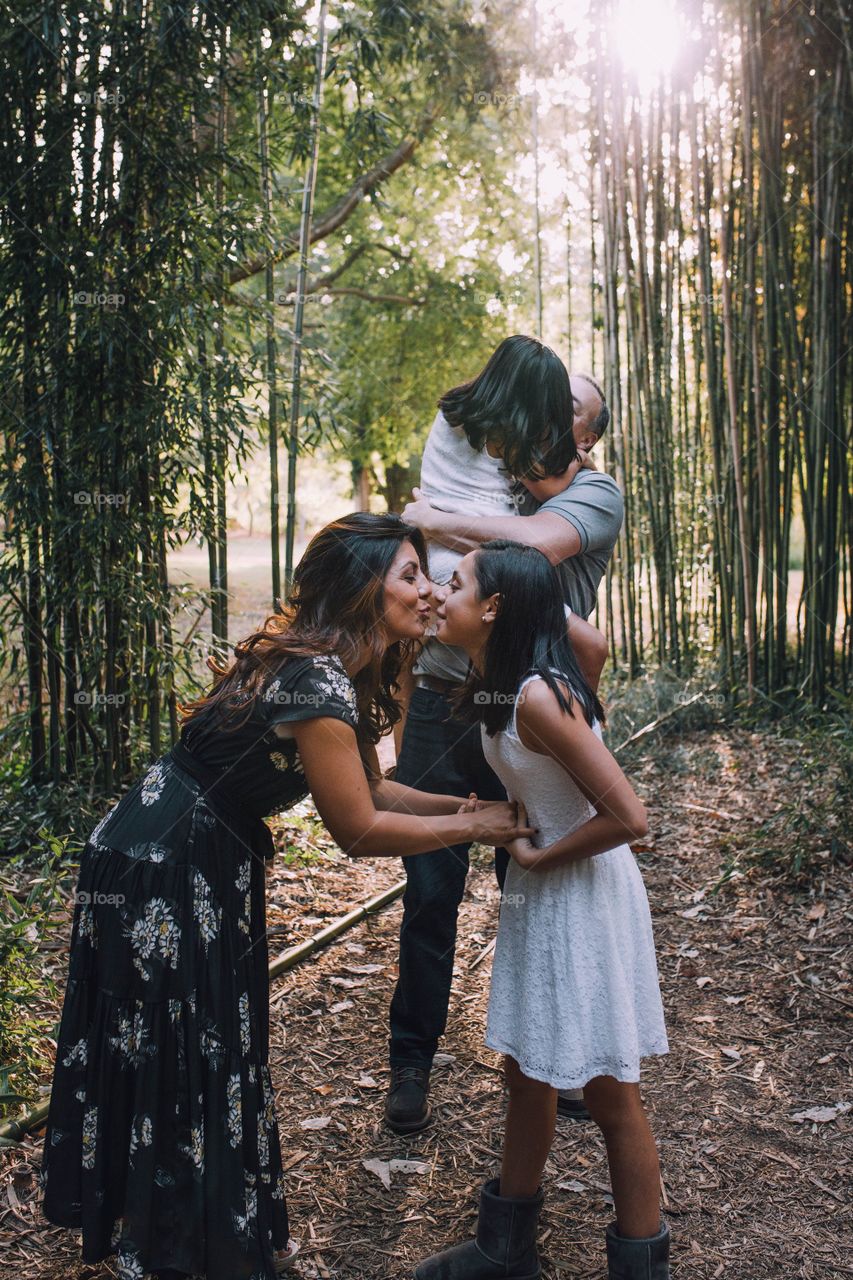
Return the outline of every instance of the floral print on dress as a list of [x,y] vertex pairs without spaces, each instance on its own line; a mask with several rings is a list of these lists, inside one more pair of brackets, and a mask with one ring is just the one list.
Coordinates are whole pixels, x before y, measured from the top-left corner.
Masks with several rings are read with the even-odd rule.
[[157,1044],[146,1044],[149,1032],[145,1026],[143,1009],[140,1007],[135,1010],[132,1022],[126,1013],[119,1013],[116,1022],[117,1034],[109,1036],[110,1047],[124,1059],[123,1066],[138,1066],[147,1059],[157,1055]]
[[239,1074],[230,1074],[228,1080],[226,1089],[227,1107],[227,1115],[226,1122],[231,1146],[235,1148],[239,1146],[242,1140],[242,1109],[241,1086]]
[[244,894],[242,913],[237,922],[239,928],[246,934],[251,934],[251,895],[250,891],[251,877],[251,862],[248,858],[240,865],[235,883],[236,888]]
[[316,681],[316,687],[330,698],[337,698],[344,702],[355,715],[357,708],[357,701],[354,687],[351,680],[347,674],[340,659],[334,655],[323,659],[315,659],[314,668],[321,673],[326,679]]
[[263,701],[270,702],[279,701],[281,696],[279,692],[281,687],[281,679],[275,679],[267,687],[263,695]]
[[248,993],[244,993],[239,997],[238,1004],[240,1024],[240,1030],[241,1050],[244,1056],[249,1056],[251,1049],[251,1037],[250,1024],[249,1001]]
[[205,878],[197,869],[193,871],[193,913],[204,948],[207,955],[210,942],[214,940],[218,934],[220,926],[222,911],[213,899],[211,888]]
[[154,898],[146,903],[143,912],[129,929],[128,934],[134,954],[132,962],[145,981],[150,980],[151,974],[150,967],[143,962],[156,957],[168,963],[172,969],[176,969],[178,964],[180,933],[169,903],[161,898]]
[[107,848],[109,847],[100,845],[100,837],[110,819],[113,815],[117,807],[115,804],[100,820],[90,834],[88,841],[89,845],[95,848]]
[[90,938],[92,946],[96,946],[96,930],[94,913],[91,906],[87,905],[80,907],[79,913],[77,919],[77,929],[79,938]]
[[82,1152],[81,1161],[83,1169],[90,1170],[94,1168],[95,1160],[97,1133],[98,1111],[97,1106],[90,1106],[85,1108],[83,1115],[82,1132]]
[[148,807],[158,801],[164,789],[166,778],[165,766],[158,760],[150,768],[143,779],[141,789],[141,803]]
[[247,1236],[251,1235],[257,1214],[257,1195],[254,1176],[248,1170],[244,1170],[244,1205],[241,1210],[232,1210],[234,1227],[238,1235]]
[[213,1024],[208,1022],[200,1028],[199,1039],[200,1050],[212,1070],[218,1070],[224,1061],[226,1054],[225,1047],[217,1029]]
[[[180,1150],[192,1163],[197,1174],[203,1175],[205,1166],[204,1157],[205,1153],[204,1136],[204,1123],[202,1115],[198,1124],[190,1127],[189,1142],[181,1144]],[[203,1107],[203,1097],[199,1094],[199,1108]]]
[[153,1127],[151,1117],[147,1115],[135,1116],[131,1126],[131,1130],[129,1146],[129,1156],[132,1157],[140,1146],[151,1146],[153,1141]]
[[270,1183],[269,1163],[270,1159],[270,1135],[276,1131],[275,1103],[273,1090],[267,1074],[263,1072],[261,1084],[261,1104],[258,1114],[258,1156],[261,1180],[265,1183]]
[[85,1067],[88,1059],[87,1039],[84,1037],[71,1046],[63,1059],[63,1065],[66,1067],[78,1066]]
[[125,1245],[120,1250],[117,1256],[117,1267],[119,1280],[143,1280],[145,1273],[137,1251]]
[[169,854],[169,849],[162,845],[152,842],[144,842],[129,847],[125,852],[125,856],[135,861],[144,861],[158,863],[165,861]]
[[294,749],[291,755],[278,751],[274,751],[270,752],[269,758],[274,767],[280,771],[285,772],[292,770],[304,775],[304,771],[298,749]]

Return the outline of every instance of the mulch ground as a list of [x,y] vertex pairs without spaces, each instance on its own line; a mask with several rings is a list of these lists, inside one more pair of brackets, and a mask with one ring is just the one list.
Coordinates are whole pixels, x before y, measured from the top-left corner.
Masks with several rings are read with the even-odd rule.
[[[648,1061],[643,1088],[661,1153],[663,1199],[674,1242],[673,1275],[684,1280],[784,1280],[853,1276],[851,1015],[849,870],[823,853],[826,870],[798,883],[744,863],[719,887],[728,852],[795,795],[797,743],[730,729],[673,738],[630,766],[631,775],[651,811],[651,836],[638,852],[651,900],[671,1048],[670,1056]],[[486,856],[473,867],[461,913],[451,1018],[433,1081],[434,1125],[409,1141],[389,1134],[381,1122],[386,1074],[387,1008],[395,974],[399,901],[272,985],[272,1056],[293,1230],[303,1245],[297,1276],[305,1280],[404,1280],[420,1257],[472,1233],[478,1184],[498,1166],[504,1102],[499,1058],[481,1044],[498,899]],[[546,1172],[541,1240],[545,1277],[604,1277],[603,1231],[612,1214],[603,1144],[593,1125],[561,1122]],[[401,877],[397,860],[350,864],[319,838],[311,862],[278,860],[268,888],[272,957]],[[77,1236],[43,1222],[32,1175],[40,1155],[39,1136],[4,1154],[4,1183],[0,1197],[0,1274],[32,1280],[105,1280],[115,1268],[80,1266]],[[305,847],[305,831],[289,833]]]

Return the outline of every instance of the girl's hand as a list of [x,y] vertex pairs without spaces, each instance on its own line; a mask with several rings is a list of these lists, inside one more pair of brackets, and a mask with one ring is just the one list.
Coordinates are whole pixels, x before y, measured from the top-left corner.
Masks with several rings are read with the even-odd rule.
[[474,812],[483,809],[485,803],[480,801],[475,793],[471,792],[467,800],[457,809],[458,814]]
[[[520,837],[509,842],[504,846],[517,864],[524,870],[533,870],[541,856],[542,851],[536,848],[527,837]],[[526,826],[528,821],[524,805],[518,801],[519,824]]]
[[523,812],[522,807],[512,802],[499,801],[480,805],[477,811],[471,814],[472,829],[471,840],[497,847],[508,847],[514,841],[532,836],[535,832],[527,823],[526,815],[521,819],[519,811]]

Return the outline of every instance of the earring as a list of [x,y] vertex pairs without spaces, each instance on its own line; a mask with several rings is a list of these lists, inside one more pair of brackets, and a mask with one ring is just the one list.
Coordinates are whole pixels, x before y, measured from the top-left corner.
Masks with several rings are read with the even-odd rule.
[[488,621],[488,619],[487,615],[482,615],[482,619],[481,619],[484,623]]

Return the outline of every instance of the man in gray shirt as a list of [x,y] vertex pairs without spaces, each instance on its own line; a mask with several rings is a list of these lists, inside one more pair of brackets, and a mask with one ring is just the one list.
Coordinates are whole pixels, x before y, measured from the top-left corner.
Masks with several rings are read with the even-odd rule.
[[[454,425],[443,411],[436,418],[424,453],[421,489],[402,517],[421,528],[429,540],[431,578],[440,584],[448,581],[460,557],[491,538],[510,538],[539,547],[559,570],[567,606],[574,614],[569,628],[576,642],[586,632],[601,639],[583,620],[594,607],[596,592],[621,526],[624,505],[618,488],[608,476],[581,468],[579,459],[556,475],[524,480],[525,493],[503,465],[503,454],[513,455],[513,440],[488,435],[481,449],[468,421]],[[409,859],[400,946],[400,975],[391,1005],[390,1032],[391,1087],[386,1105],[386,1121],[396,1132],[413,1133],[429,1124],[429,1072],[438,1041],[445,1029],[453,965],[457,912],[468,870],[468,848],[460,846]],[[427,640],[414,668],[412,689],[397,767],[397,778],[420,788],[463,795],[475,790],[482,799],[504,798],[500,783],[484,761],[478,728],[453,720],[448,697],[467,676],[467,657],[433,638]],[[586,377],[575,376],[563,420],[568,424],[574,412],[569,457],[593,446],[610,419],[598,386]],[[584,668],[595,684],[604,657],[600,647]],[[501,884],[507,854],[497,851],[496,866]],[[451,392],[441,401],[452,414]]]
[[[624,513],[624,498],[612,477],[574,462],[563,475],[514,484],[488,447],[476,456],[463,438],[462,444],[439,412],[424,451],[421,488],[415,490],[416,500],[405,507],[403,518],[419,527],[428,540],[431,579],[440,585],[447,584],[460,557],[492,538],[509,538],[537,547],[548,556],[562,580],[565,604],[580,618],[588,618],[595,607],[597,592],[620,531]],[[571,380],[575,418],[572,430],[579,453],[585,457],[609,424],[609,412],[598,384],[586,375],[574,374]],[[468,656],[432,637],[426,641],[414,667],[414,675],[461,683],[467,676]],[[449,479],[455,471],[458,477],[455,487]]]

